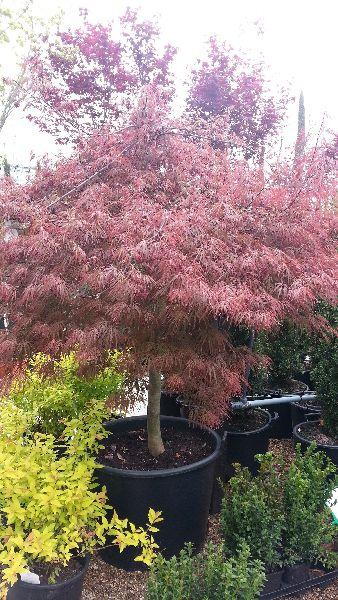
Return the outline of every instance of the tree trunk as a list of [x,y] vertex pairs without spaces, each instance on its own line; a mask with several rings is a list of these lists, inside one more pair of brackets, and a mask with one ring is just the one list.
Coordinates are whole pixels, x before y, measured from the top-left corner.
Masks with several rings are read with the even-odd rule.
[[148,399],[147,416],[148,447],[150,454],[155,457],[160,456],[164,451],[164,447],[161,434],[160,419],[160,409],[161,387],[161,374],[150,367],[149,372]]
[[[248,361],[246,366],[245,373],[245,382],[243,387],[242,398],[242,402],[245,403],[247,402],[247,395],[249,384],[249,379],[251,368],[249,363]],[[248,347],[252,350],[253,350],[254,343],[255,339],[255,331],[251,329]]]

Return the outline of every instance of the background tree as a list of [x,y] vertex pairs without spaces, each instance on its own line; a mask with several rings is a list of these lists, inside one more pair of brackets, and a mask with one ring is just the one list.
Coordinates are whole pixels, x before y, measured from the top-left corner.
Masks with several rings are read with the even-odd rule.
[[246,157],[256,156],[261,160],[267,145],[279,130],[285,114],[286,106],[290,99],[285,89],[271,91],[271,86],[265,76],[266,66],[261,62],[250,59],[243,53],[239,54],[228,43],[222,43],[213,37],[209,40],[207,56],[204,60],[200,59],[196,67],[192,72],[188,97],[188,107],[193,114],[208,120],[220,116],[225,116],[228,120],[230,131],[237,139],[237,146],[243,147]]
[[161,49],[160,30],[156,21],[143,20],[137,11],[129,9],[119,18],[120,32],[116,31],[116,23],[100,24],[92,24],[88,19],[87,11],[82,10],[82,23],[77,29],[59,30],[53,39],[45,38],[30,60],[33,84],[35,90],[34,101],[30,108],[29,118],[38,124],[40,128],[54,135],[59,142],[73,140],[84,134],[108,125],[111,127],[120,126],[123,115],[133,107],[142,87],[151,84],[161,85],[169,96],[172,92],[173,77],[171,70],[171,64],[175,54],[175,49],[170,43]]
[[53,355],[73,348],[97,365],[108,348],[129,349],[126,358],[128,371],[135,379],[148,375],[148,436],[150,452],[155,456],[163,452],[159,415],[161,374],[165,376],[167,389],[184,393],[195,404],[195,415],[202,421],[215,426],[227,413],[230,398],[240,393],[247,360],[252,364],[258,359],[247,348],[233,344],[232,330],[241,327],[258,331],[271,329],[287,318],[301,326],[325,327],[325,319],[313,313],[313,306],[318,296],[331,302],[337,292],[335,241],[336,216],[322,199],[332,195],[333,184],[320,157],[305,159],[302,172],[287,164],[277,166],[268,178],[259,167],[251,166],[211,147],[198,131],[188,136],[186,123],[171,122],[159,98],[149,92],[124,131],[99,133],[80,145],[72,158],[54,168],[43,166],[31,184],[22,187],[5,179],[0,192],[0,218],[19,222],[21,235],[0,243],[0,312],[9,314],[10,330],[0,336],[0,354],[8,361],[21,359],[35,351],[42,350]]
[[305,124],[305,110],[304,95],[302,91],[299,98],[298,115],[298,124],[297,137],[295,147],[295,158],[297,159],[303,155],[305,147],[305,137],[306,133]]
[[[16,112],[25,107],[32,91],[30,83],[28,58],[35,50],[43,34],[47,40],[56,24],[60,22],[61,14],[56,14],[48,20],[42,20],[37,13],[34,0],[21,0],[15,4],[5,0],[0,0],[0,47],[2,60],[0,66],[0,141],[5,141],[4,129]],[[4,151],[0,159],[2,169],[5,176],[10,176],[13,170]],[[20,165],[14,165],[16,169]]]

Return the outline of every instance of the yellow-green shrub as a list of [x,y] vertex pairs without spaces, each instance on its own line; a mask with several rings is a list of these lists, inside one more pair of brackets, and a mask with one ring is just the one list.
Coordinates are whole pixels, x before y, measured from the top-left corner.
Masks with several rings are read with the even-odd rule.
[[63,433],[64,421],[80,417],[89,407],[93,408],[95,400],[101,412],[97,415],[100,421],[110,415],[106,404],[111,397],[115,396],[121,391],[124,380],[124,376],[120,368],[121,355],[117,352],[108,352],[106,363],[101,370],[93,375],[83,376],[80,372],[80,365],[75,352],[63,355],[57,360],[40,353],[35,355],[29,362],[27,369],[23,375],[13,380],[9,388],[0,400],[0,405],[10,402],[12,406],[23,410],[33,430],[57,436]]
[[0,436],[0,564],[3,564],[1,591],[5,599],[8,585],[14,584],[22,572],[30,568],[35,562],[52,563],[56,565],[67,564],[72,557],[94,552],[95,547],[105,545],[106,536],[114,536],[114,543],[118,545],[121,551],[128,546],[140,547],[140,555],[136,558],[149,565],[152,561],[157,547],[152,536],[157,530],[156,525],[161,519],[160,514],[150,509],[146,528],[137,527],[126,520],[120,520],[115,512],[110,522],[106,517],[106,497],[105,491],[96,491],[92,473],[97,466],[94,459],[79,446],[77,435],[68,440],[69,444],[67,452],[60,458],[54,436],[36,433],[31,436]]

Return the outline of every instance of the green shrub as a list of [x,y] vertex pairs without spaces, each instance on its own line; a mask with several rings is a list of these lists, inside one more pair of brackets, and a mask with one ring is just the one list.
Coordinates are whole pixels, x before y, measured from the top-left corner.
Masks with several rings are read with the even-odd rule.
[[[338,439],[338,337],[334,334],[325,338],[319,335],[315,336],[312,350],[311,351],[314,366],[312,374],[319,403],[322,407],[323,423],[326,432],[330,435]],[[321,314],[327,319],[333,328],[337,329],[338,325],[338,307],[334,307],[322,305],[320,309]]]
[[260,470],[257,477],[253,477],[248,469],[239,465],[235,465],[235,476],[231,478],[225,489],[225,493],[222,504],[221,517],[221,527],[224,543],[225,552],[233,554],[243,539],[247,543],[254,558],[259,559],[269,568],[280,565],[282,560],[280,552],[281,548],[284,524],[283,506],[280,487],[280,482],[276,467],[275,459],[272,454],[268,453],[259,457],[260,463]]
[[324,453],[316,450],[315,444],[312,444],[302,456],[300,445],[297,445],[295,459],[286,473],[284,485],[285,536],[284,549],[284,559],[286,564],[292,564],[305,561],[319,561],[330,566],[334,566],[337,559],[325,546],[332,543],[334,536],[334,529],[331,511],[326,507],[326,503],[330,498],[334,489],[338,484],[337,477],[331,477],[338,472],[334,464],[329,461]]
[[260,471],[256,478],[252,477],[247,468],[237,465],[235,474],[225,488],[225,496],[223,500],[221,515],[221,526],[224,543],[224,548],[227,553],[233,553],[243,540],[249,547],[252,557],[261,560],[268,569],[283,564],[290,565],[305,561],[321,562],[329,567],[334,565],[337,559],[329,549],[335,536],[331,513],[326,504],[331,497],[333,489],[338,486],[337,469],[325,454],[316,450],[315,444],[312,444],[303,455],[298,444],[295,459],[287,471],[282,470],[278,459],[269,453],[256,456],[260,463]]
[[311,344],[309,333],[304,329],[299,328],[288,322],[283,322],[279,328],[271,332],[261,332],[257,333],[254,345],[255,352],[270,359],[270,363],[268,367],[256,367],[252,372],[250,376],[250,383],[253,393],[263,393],[265,389],[282,389],[289,380],[295,377],[295,373],[302,370],[303,364],[303,355],[309,353]]
[[109,416],[108,403],[110,398],[120,392],[124,381],[124,377],[119,370],[120,355],[116,352],[108,354],[106,365],[95,375],[83,377],[79,372],[80,366],[74,351],[62,356],[57,361],[46,355],[38,354],[31,359],[24,375],[15,379],[0,401],[0,411],[9,404],[24,411],[28,418],[34,431],[58,436],[62,434],[65,421],[78,418],[96,404],[101,407],[101,414],[97,416],[101,421]]
[[234,556],[226,560],[221,548],[209,543],[202,553],[196,556],[192,556],[192,548],[189,544],[178,556],[166,561],[162,556],[158,556],[153,563],[148,580],[146,600],[253,600],[259,597],[265,578],[263,566],[260,561],[252,560],[248,546],[242,542]]
[[[263,393],[267,388],[282,389],[284,384],[291,378],[295,377],[295,372],[302,369],[302,355],[309,354],[312,359],[311,379],[313,380],[319,403],[323,410],[323,423],[325,431],[334,438],[338,438],[338,338],[336,334],[311,333],[285,321],[278,330],[270,332],[259,332],[256,337],[254,348],[255,352],[270,359],[270,365],[266,367],[255,367],[250,374],[250,385],[253,393]],[[323,317],[335,331],[338,326],[338,306],[331,306],[319,301],[316,308],[315,312]]]
[[45,563],[50,567],[52,578],[59,566],[67,564],[74,555],[84,555],[105,544],[106,536],[113,536],[114,542],[122,550],[128,546],[140,547],[139,559],[150,565],[153,558],[156,547],[151,534],[157,531],[156,524],[161,520],[159,514],[150,509],[146,528],[137,528],[126,520],[120,520],[115,512],[109,522],[106,517],[106,495],[105,490],[97,492],[93,483],[93,473],[97,466],[93,457],[80,451],[80,456],[76,451],[77,441],[69,440],[69,453],[59,458],[54,436],[36,433],[29,437],[12,439],[0,437],[0,563],[2,567],[2,581],[0,585],[0,595],[6,599],[6,588],[18,579],[19,574],[31,568],[37,563]]

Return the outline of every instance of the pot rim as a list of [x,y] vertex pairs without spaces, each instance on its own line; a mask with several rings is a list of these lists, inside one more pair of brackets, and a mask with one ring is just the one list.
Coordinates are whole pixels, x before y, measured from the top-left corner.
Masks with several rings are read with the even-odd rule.
[[[220,454],[222,441],[219,435],[208,427],[194,424],[194,426],[207,433],[210,437],[214,439],[215,445],[213,452],[206,457],[196,462],[179,467],[175,467],[167,469],[154,469],[146,471],[136,470],[127,470],[98,463],[99,468],[109,473],[119,474],[120,477],[143,478],[149,478],[160,477],[177,476],[194,471],[209,464],[214,461],[216,461]],[[187,419],[180,417],[161,416],[161,422],[177,423],[181,423],[190,427],[191,422]],[[134,420],[135,424],[146,422],[147,417],[144,415],[139,416],[125,417],[122,421],[132,423]],[[117,421],[111,421],[106,423],[106,425],[114,425]]]
[[[313,421],[307,421],[299,423],[293,428],[293,434],[296,439],[300,439],[301,441],[306,443],[310,445],[312,441],[304,437],[300,434],[302,425],[315,424],[320,424],[320,420],[315,420]],[[322,447],[332,449],[338,449],[338,444],[336,445],[324,444],[315,442],[318,448]]]
[[226,430],[226,422],[224,427],[227,434],[233,436],[249,436],[252,434],[258,433],[265,430],[266,429],[271,425],[272,420],[272,416],[269,412],[269,411],[263,408],[257,407],[256,406],[251,409],[252,410],[263,412],[268,416],[268,419],[266,423],[262,426],[256,429],[248,431],[242,431],[244,432],[229,430],[231,431]]
[[74,575],[70,578],[64,581],[54,584],[37,584],[27,583],[19,580],[13,585],[28,590],[51,591],[59,589],[73,583],[79,579],[84,576],[88,568],[90,560],[90,556],[86,555],[85,557],[78,557],[83,560],[83,564],[79,572]]
[[312,404],[303,406],[305,405],[300,404],[301,400],[298,400],[290,403],[300,409],[305,411],[312,410],[320,412],[322,411],[322,408],[319,404],[314,406],[310,405]]

